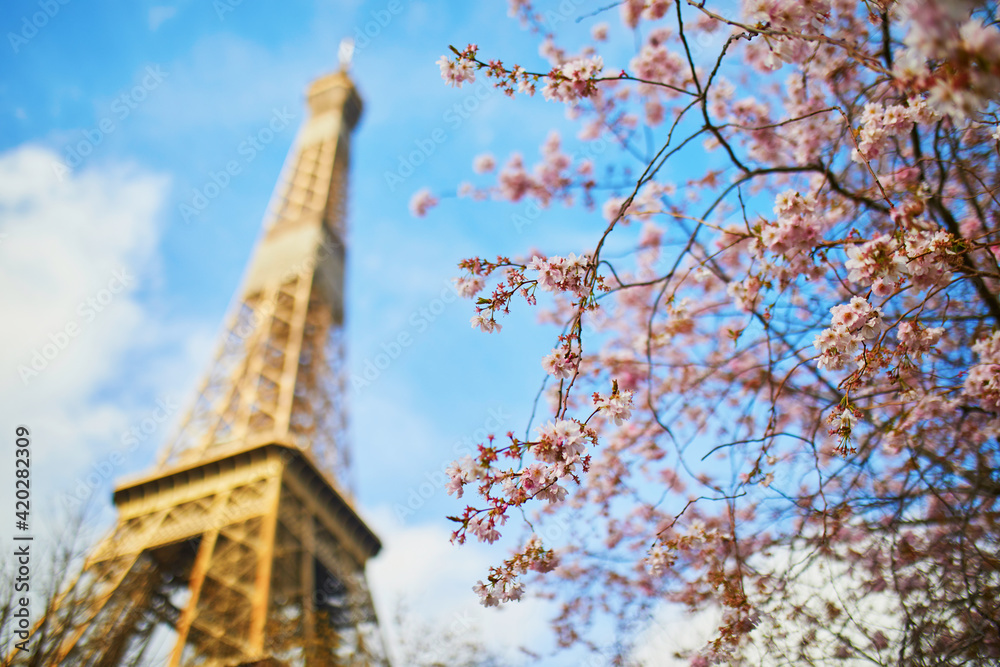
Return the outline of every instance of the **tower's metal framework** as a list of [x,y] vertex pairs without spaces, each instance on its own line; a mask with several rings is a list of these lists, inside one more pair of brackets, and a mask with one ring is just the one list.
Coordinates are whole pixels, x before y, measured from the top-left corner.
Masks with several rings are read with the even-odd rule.
[[[47,616],[44,630],[53,638],[43,663],[88,666],[157,663],[175,666],[289,665],[387,665],[364,570],[367,559],[379,552],[380,542],[357,514],[347,489],[343,357],[344,226],[350,135],[361,113],[361,100],[344,69],[314,82],[308,91],[309,115],[298,134],[216,358],[194,404],[154,472],[118,485],[113,495],[119,514],[117,528],[89,555],[80,579]],[[168,658],[155,658],[151,646],[173,644]]]

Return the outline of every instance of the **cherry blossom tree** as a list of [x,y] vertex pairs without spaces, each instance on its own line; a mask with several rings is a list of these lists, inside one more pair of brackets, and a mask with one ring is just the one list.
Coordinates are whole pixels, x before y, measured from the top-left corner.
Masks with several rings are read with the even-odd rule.
[[[484,605],[506,604],[535,589],[565,601],[555,626],[562,645],[589,645],[587,630],[609,611],[621,619],[644,618],[665,602],[717,614],[719,628],[708,642],[683,654],[693,664],[994,664],[1000,657],[1000,182],[1000,33],[997,4],[962,0],[686,0],[625,0],[609,6],[569,0],[556,9],[510,0],[509,13],[537,35],[547,67],[531,67],[532,54],[482,53],[474,43],[439,59],[443,80],[456,87],[484,79],[514,98],[538,95],[567,109],[568,125],[550,135],[533,167],[520,155],[475,157],[478,184],[460,184],[457,195],[483,200],[569,206],[607,223],[590,244],[564,256],[526,250],[524,257],[474,257],[461,262],[458,290],[474,300],[472,327],[498,334],[510,309],[536,308],[542,321],[562,327],[542,361],[548,416],[524,437],[497,433],[451,469],[448,490],[468,505],[455,518],[454,539],[493,542],[504,532],[526,537],[474,587]],[[592,24],[589,44],[563,44],[554,27],[555,10]],[[568,540],[546,544],[544,526],[558,520],[582,527]],[[447,194],[421,190],[411,208],[426,216]],[[587,158],[586,145],[608,143],[615,149]],[[610,35],[635,39],[630,58]],[[614,243],[633,252],[608,253]]]

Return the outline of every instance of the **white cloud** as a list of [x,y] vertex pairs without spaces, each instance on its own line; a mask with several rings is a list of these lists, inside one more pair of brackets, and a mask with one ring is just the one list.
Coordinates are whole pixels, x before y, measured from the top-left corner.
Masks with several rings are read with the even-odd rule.
[[713,636],[719,624],[719,614],[714,610],[708,610],[692,613],[679,604],[664,604],[654,613],[652,621],[636,640],[636,648],[631,657],[644,667],[683,667],[689,664],[689,660],[675,658],[674,653],[682,651],[696,651],[703,647]]
[[[295,116],[293,127],[302,122],[303,62],[295,57],[279,56],[255,43],[227,33],[210,35],[199,39],[188,52],[176,60],[162,63],[167,82],[157,91],[157,103],[145,106],[142,122],[149,132],[168,127],[171,133],[203,132],[208,128],[225,128],[221,136],[244,123],[266,121],[276,109],[286,108]],[[245,135],[240,134],[236,142],[242,141]]]
[[150,30],[155,32],[164,22],[174,17],[177,11],[177,7],[167,6],[154,6],[149,10],[148,17],[148,22]]
[[490,564],[497,564],[506,554],[501,548],[470,543],[460,546],[451,544],[449,528],[438,524],[400,525],[390,508],[382,506],[366,513],[372,520],[371,525],[383,542],[383,551],[369,564],[368,577],[387,642],[393,643],[395,630],[390,622],[400,602],[406,602],[411,610],[419,610],[421,623],[445,631],[459,632],[466,631],[482,639],[484,646],[503,658],[503,664],[521,664],[519,648],[523,646],[542,652],[550,648],[548,620],[554,613],[551,603],[529,598],[497,608],[482,608],[472,590],[473,583],[484,578]]
[[[33,497],[40,502],[73,489],[90,474],[101,457],[121,446],[121,434],[155,407],[145,394],[167,391],[176,377],[148,377],[143,369],[160,367],[164,347],[175,337],[190,335],[191,331],[164,330],[137,291],[157,277],[160,229],[158,221],[170,180],[132,166],[91,168],[59,178],[53,168],[59,157],[47,149],[28,145],[0,155],[0,286],[0,309],[6,320],[0,352],[0,398],[4,405],[4,432],[11,432],[16,423],[32,428]],[[101,477],[98,494],[124,473],[129,462]]]

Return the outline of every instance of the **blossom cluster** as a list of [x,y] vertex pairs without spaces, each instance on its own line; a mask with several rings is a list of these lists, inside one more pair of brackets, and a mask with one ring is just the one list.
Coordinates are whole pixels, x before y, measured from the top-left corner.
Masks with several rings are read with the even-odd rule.
[[623,390],[619,391],[617,388],[608,396],[601,395],[599,392],[595,392],[593,397],[594,404],[599,411],[603,411],[616,425],[620,426],[631,417],[632,401],[633,392],[630,390]]
[[[485,199],[490,195],[513,202],[529,197],[536,199],[541,206],[548,206],[555,200],[570,204],[574,199],[570,191],[573,186],[589,187],[592,183],[592,162],[583,159],[574,165],[572,158],[563,151],[559,134],[552,131],[541,148],[542,159],[530,169],[526,166],[523,156],[516,152],[512,153],[498,173],[496,186],[492,188],[475,188],[469,183],[463,183],[458,190],[459,196],[470,196],[477,199]],[[493,155],[485,154],[474,159],[474,172],[485,173],[495,171],[497,164]]]
[[482,464],[471,456],[467,456],[462,459],[451,464],[446,470],[446,474],[448,478],[445,489],[449,495],[453,494],[460,498],[463,494],[464,486],[474,481],[486,478],[487,468],[481,465]]
[[558,379],[569,379],[576,373],[579,366],[579,356],[567,345],[552,350],[550,354],[546,355],[542,360],[542,366],[546,373]]
[[472,328],[481,330],[486,333],[499,333],[502,329],[502,325],[496,322],[494,315],[491,313],[488,314],[481,310],[478,310],[477,313],[470,318],[470,323]]
[[453,87],[459,88],[465,83],[471,83],[475,81],[475,76],[476,68],[475,63],[468,59],[460,56],[454,60],[442,55],[435,63],[439,65],[441,74],[443,80]]
[[464,298],[472,298],[483,289],[485,282],[482,277],[473,275],[454,278],[453,283],[458,294]]
[[916,361],[920,361],[922,355],[930,351],[940,340],[944,333],[944,327],[923,327],[918,322],[906,321],[899,324],[896,334],[900,344],[897,350],[897,354],[906,354]]
[[579,58],[566,63],[560,67],[556,67],[549,73],[547,82],[542,91],[544,99],[566,102],[574,102],[580,99],[592,96],[596,90],[596,85],[594,79],[598,77],[603,68],[603,60],[598,56],[587,58]]
[[[995,24],[987,25],[979,18],[968,14],[973,3],[950,0],[906,0],[903,8],[911,22],[903,42],[909,47],[898,57],[894,72],[900,82],[929,91],[929,104],[960,123],[979,112],[1000,94],[1000,31]],[[937,64],[932,71],[931,63]]]
[[868,102],[863,109],[860,129],[858,133],[857,146],[852,153],[852,159],[856,162],[873,161],[882,155],[891,140],[908,135],[916,123],[930,123],[937,117],[922,98],[912,98],[906,106],[898,104],[888,106],[875,102]]
[[850,444],[854,429],[861,417],[861,412],[845,402],[834,408],[828,416],[827,420],[830,425],[829,434],[836,436],[839,440],[838,450],[842,455],[846,456],[854,451]]
[[[758,69],[765,72],[777,70],[787,63],[800,63],[816,57],[815,48],[805,40],[794,38],[796,34],[812,34],[824,28],[834,17],[834,10],[851,3],[839,3],[826,0],[818,2],[804,2],[796,0],[746,0],[742,5],[746,20],[752,23],[769,26],[782,33],[766,40],[758,40],[747,48],[748,61]],[[842,12],[840,19],[850,18],[850,12]]]
[[453,279],[459,294],[468,297],[476,295],[484,286],[485,277],[496,271],[504,271],[504,280],[496,286],[490,298],[480,297],[477,302],[476,313],[470,320],[472,327],[488,332],[500,331],[501,327],[495,316],[497,312],[508,312],[511,299],[519,293],[529,305],[536,305],[535,291],[539,290],[557,293],[568,293],[576,298],[582,307],[586,307],[594,289],[604,289],[603,277],[594,275],[591,262],[588,256],[571,253],[565,257],[557,256],[544,257],[536,255],[526,264],[511,262],[508,258],[498,257],[495,263],[476,258],[462,261],[459,265],[471,274]]
[[904,251],[907,257],[907,271],[914,286],[918,289],[926,289],[941,285],[945,282],[959,260],[958,252],[962,246],[952,234],[943,230],[921,229],[914,229],[906,232],[904,239]]
[[423,188],[415,193],[410,200],[409,207],[412,214],[416,217],[424,217],[428,211],[439,203],[438,199],[427,188]]
[[945,283],[958,262],[958,252],[962,245],[947,231],[922,228],[913,225],[902,234],[900,238],[884,234],[864,243],[847,245],[846,252],[848,259],[844,266],[849,270],[848,278],[854,283],[871,286],[873,293],[878,296],[889,296],[908,278],[916,289],[921,290],[939,286]]
[[776,223],[766,224],[761,229],[761,244],[772,252],[790,257],[801,252],[807,252],[815,246],[821,235],[822,229],[822,221],[816,210],[815,201],[810,197],[804,197],[797,192],[789,190],[778,195],[774,209],[777,216]]
[[888,296],[900,285],[907,272],[907,258],[900,250],[900,244],[894,237],[884,234],[862,244],[853,244],[846,247],[847,260],[844,267],[849,270],[848,279],[852,282],[871,286],[874,294],[878,296]]
[[[452,539],[461,543],[470,534],[484,542],[491,543],[500,538],[499,528],[507,521],[509,508],[522,506],[531,500],[545,501],[551,504],[563,503],[568,495],[567,482],[580,483],[582,474],[588,471],[591,462],[586,448],[597,441],[596,431],[573,419],[556,419],[536,428],[537,439],[531,442],[521,442],[508,433],[511,445],[499,449],[490,444],[480,446],[478,458],[468,456],[448,467],[446,489],[449,494],[462,498],[465,486],[478,482],[480,495],[490,503],[489,508],[478,509],[468,506],[462,516],[451,518],[460,524]],[[516,578],[529,569],[544,571],[554,566],[554,553],[542,548],[537,538],[532,538],[523,549],[501,567],[492,569],[487,582],[479,582],[475,589],[486,606],[520,598],[524,588]],[[631,417],[631,391],[618,391],[616,382],[610,396],[594,395],[597,411],[604,411],[612,421],[620,425]],[[495,465],[501,455],[520,461],[528,451],[535,459],[518,470],[512,468],[504,469]]]
[[446,56],[441,56],[435,63],[439,65],[442,78],[445,82],[454,87],[461,87],[463,83],[475,81],[477,71],[482,71],[493,81],[495,86],[509,96],[513,96],[515,91],[531,95],[535,93],[536,83],[543,75],[526,72],[523,67],[516,65],[510,68],[505,67],[502,62],[495,60],[486,63],[477,59],[478,47],[470,43],[463,52],[451,47],[456,56],[454,60]]
[[513,557],[504,561],[501,567],[491,567],[487,582],[479,581],[472,589],[478,595],[482,604],[487,607],[495,606],[503,602],[516,601],[523,596],[524,586],[517,578],[528,571],[545,572],[551,571],[557,564],[557,557],[554,551],[543,547],[541,540],[537,535],[532,535],[518,553]]
[[832,320],[831,325],[816,336],[814,344],[820,352],[818,363],[819,367],[834,370],[843,369],[847,362],[855,356],[860,346],[874,343],[881,336],[884,326],[881,308],[872,306],[864,297],[856,296],[847,304],[840,304],[831,308]]
[[491,154],[485,153],[476,157],[473,164],[473,170],[477,173],[487,173],[493,171],[496,165],[495,157]]
[[979,362],[970,368],[964,384],[964,393],[968,396],[979,400],[984,409],[995,411],[1000,411],[1000,331],[996,331],[989,337],[981,339],[972,346],[972,350],[979,356]]
[[538,440],[533,450],[535,456],[538,460],[554,465],[552,470],[557,478],[575,474],[578,465],[582,463],[586,443],[591,436],[580,423],[574,420],[558,420],[549,422],[537,428]]
[[[559,484],[565,479],[578,480],[579,474],[589,469],[589,458],[586,454],[587,443],[596,441],[595,433],[576,420],[560,419],[550,421],[536,429],[537,440],[530,442],[519,442],[511,436],[511,445],[500,450],[489,447],[482,447],[479,458],[466,457],[446,468],[448,479],[446,486],[447,493],[462,497],[465,485],[479,481],[487,498],[492,499],[492,507],[484,512],[468,507],[460,531],[456,535],[460,540],[465,531],[471,532],[486,542],[497,539],[496,523],[505,521],[507,508],[524,504],[529,499],[536,498],[553,503],[561,502],[567,495],[567,489]],[[521,470],[495,468],[492,464],[500,454],[519,459],[524,451],[530,451],[537,462],[529,464]],[[619,406],[615,414],[626,420],[629,414]],[[499,493],[494,494],[493,487],[499,487]]]
[[[511,0],[511,12],[538,34],[548,74],[471,58],[469,69],[510,93],[543,85],[545,98],[566,104],[580,147],[610,146],[580,160],[551,133],[536,164],[513,151],[506,158],[484,153],[471,164],[489,186],[461,185],[460,196],[522,203],[536,210],[561,202],[595,225],[594,242],[549,254],[530,246],[517,260],[477,258],[461,262],[455,291],[476,301],[473,327],[494,332],[518,296],[561,330],[540,361],[546,379],[540,397],[552,412],[525,442],[509,436],[448,468],[448,493],[473,500],[457,518],[457,542],[468,537],[490,543],[519,515],[534,529],[534,522],[569,517],[588,522],[586,535],[567,535],[558,547],[562,578],[588,582],[587,595],[566,601],[556,626],[572,644],[601,611],[623,612],[623,616],[664,595],[693,609],[714,605],[724,610],[716,638],[686,654],[693,664],[738,664],[752,632],[760,640],[794,643],[777,622],[800,625],[808,637],[782,656],[807,662],[831,645],[836,659],[872,646],[873,654],[898,641],[879,632],[838,648],[825,625],[852,609],[842,600],[825,598],[790,561],[838,561],[862,580],[854,589],[903,598],[920,589],[936,610],[917,614],[925,628],[940,607],[957,619],[976,593],[962,583],[992,566],[961,542],[965,525],[977,531],[973,540],[996,542],[996,530],[981,513],[994,499],[969,480],[989,479],[997,464],[996,434],[1000,432],[1000,253],[995,196],[1000,130],[1000,26],[993,8],[973,0],[901,0],[858,4],[849,0],[741,0],[737,10],[671,0],[623,0],[619,25],[589,24],[592,42],[574,53],[557,41],[553,12],[536,10],[531,0]],[[500,604],[524,596],[525,574],[556,562],[532,539],[475,586],[484,605]],[[932,654],[939,636],[925,640],[919,631],[899,631],[904,640]],[[977,620],[955,622],[956,636],[982,642]],[[803,581],[817,600],[816,610],[789,601]],[[628,34],[631,57],[599,44]],[[594,391],[604,378],[616,378],[611,392]],[[454,86],[469,76],[464,72],[445,73]],[[693,527],[702,519],[721,533]],[[827,434],[840,442],[834,451],[825,445]]]
[[751,312],[756,308],[758,297],[762,288],[765,286],[764,283],[758,275],[751,274],[740,280],[733,280],[727,286],[727,294],[733,299],[735,304],[739,309],[747,312]]
[[[630,68],[638,78],[650,82],[667,84],[674,88],[682,88],[690,79],[690,72],[684,59],[678,53],[668,50],[662,43],[656,44],[648,43],[643,45],[641,52],[630,61]],[[678,92],[664,87],[663,92],[668,96],[676,96]]]
[[570,253],[567,257],[553,256],[547,257],[533,256],[526,268],[530,271],[537,272],[537,286],[544,291],[555,292],[563,291],[572,293],[582,297],[589,291],[589,285],[585,282],[589,266],[589,259],[586,255],[578,256],[574,253]]

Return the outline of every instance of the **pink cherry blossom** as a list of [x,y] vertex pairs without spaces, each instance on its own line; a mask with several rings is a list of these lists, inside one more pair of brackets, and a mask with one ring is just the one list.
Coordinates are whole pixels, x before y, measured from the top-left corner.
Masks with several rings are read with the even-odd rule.
[[499,332],[503,327],[492,318],[480,313],[476,313],[470,320],[472,328],[478,328],[487,333]]
[[971,350],[979,356],[978,362],[970,368],[964,384],[964,392],[969,396],[979,400],[986,409],[995,410],[1000,410],[1000,332],[994,332],[990,337],[981,339],[974,344]]
[[603,60],[599,57],[592,57],[573,60],[554,70],[542,92],[546,100],[569,102],[594,95],[595,87],[593,79],[598,76],[603,68]]
[[[539,427],[485,437],[471,458],[448,469],[447,489],[467,505],[453,513],[455,542],[537,535],[498,554],[476,589],[483,604],[496,605],[538,592],[559,605],[554,628],[560,643],[591,649],[593,627],[613,627],[623,649],[601,659],[628,665],[641,635],[620,619],[646,618],[652,603],[716,615],[710,639],[676,649],[693,664],[758,664],[764,646],[770,660],[786,664],[910,660],[919,655],[985,665],[999,656],[997,592],[984,584],[995,570],[997,493],[991,484],[1000,463],[1000,233],[999,174],[1000,34],[995,7],[965,0],[901,0],[897,2],[742,0],[737,4],[633,0],[617,4],[620,28],[594,27],[590,38],[528,0],[515,0],[510,9],[538,43],[545,67],[532,52],[480,56],[474,46],[458,52],[478,76],[514,98],[537,87],[566,113],[556,132],[533,126],[526,135],[541,137],[538,156],[523,142],[480,176],[472,193],[487,219],[513,222],[509,254],[462,259],[458,287],[476,297],[473,327],[493,332],[511,311],[534,313],[552,342],[539,352],[524,400]],[[512,371],[506,365],[475,381],[487,391]],[[553,211],[552,224],[505,207],[521,211]],[[558,528],[559,541],[542,546],[545,528]],[[906,619],[907,623],[858,623],[875,618]]]
[[475,81],[475,68],[473,64],[464,58],[459,58],[454,60],[450,59],[446,56],[441,56],[436,63],[440,68],[442,79],[453,87],[460,88],[463,84],[467,82],[471,83]]
[[570,378],[575,373],[578,366],[578,360],[574,354],[566,350],[557,348],[543,358],[542,365],[547,373],[557,378]]
[[493,171],[495,167],[495,159],[492,154],[485,153],[476,157],[473,164],[474,171],[479,174],[486,173]]
[[608,416],[616,425],[620,426],[626,421],[631,418],[632,402],[632,391],[628,390],[616,392],[609,396],[604,396],[595,393],[594,400],[595,406],[600,410],[605,412]]
[[412,214],[417,217],[422,217],[426,215],[428,211],[439,203],[437,198],[433,196],[429,189],[424,188],[416,192],[410,200],[409,207]]
[[473,297],[483,289],[485,285],[483,278],[474,276],[468,277],[460,277],[453,280],[455,288],[459,295],[465,298],[469,298]]

